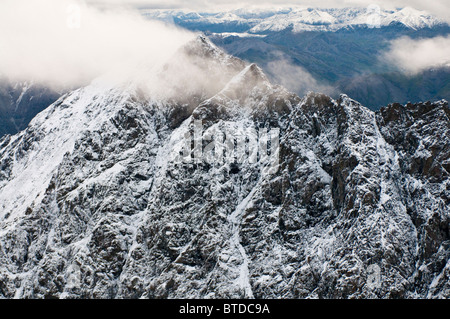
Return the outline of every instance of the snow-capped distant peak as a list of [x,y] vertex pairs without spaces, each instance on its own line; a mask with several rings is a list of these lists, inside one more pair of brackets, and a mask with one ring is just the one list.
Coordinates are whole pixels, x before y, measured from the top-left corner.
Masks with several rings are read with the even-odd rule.
[[168,15],[172,16],[185,23],[195,23],[196,27],[203,25],[209,25],[224,26],[235,25],[239,26],[240,33],[257,34],[280,31],[291,28],[293,32],[312,31],[335,31],[350,27],[383,27],[395,24],[402,24],[408,28],[414,29],[429,28],[446,23],[426,12],[409,7],[401,8],[394,10],[385,10],[375,6],[366,8],[341,8],[337,9],[294,7],[290,8],[267,10],[250,10],[242,9],[230,11],[211,13],[174,11],[154,10],[146,10],[143,14],[147,17],[152,19],[167,20]]
[[411,29],[429,28],[444,22],[423,11],[418,10],[408,7],[394,11],[382,10],[370,10],[366,8],[354,9],[309,9],[293,10],[286,14],[277,14],[263,21],[252,28],[250,32],[256,33],[272,31],[279,31],[288,28],[292,28],[294,32],[319,30],[320,31],[335,31],[343,28],[359,26],[380,27],[388,26],[392,24],[399,23]]
[[390,16],[392,23],[396,21],[401,23],[408,27],[413,29],[428,28],[434,25],[439,24],[440,21],[431,15],[424,11],[417,10],[410,7],[406,7],[394,13]]

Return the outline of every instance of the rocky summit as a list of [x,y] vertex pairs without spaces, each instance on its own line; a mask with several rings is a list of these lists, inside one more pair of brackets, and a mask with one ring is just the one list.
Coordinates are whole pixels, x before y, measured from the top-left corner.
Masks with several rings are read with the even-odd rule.
[[[392,104],[375,113],[345,95],[336,100],[322,94],[311,93],[302,98],[270,82],[258,66],[227,55],[200,36],[179,51],[186,59],[169,60],[158,76],[171,88],[155,96],[135,83],[111,86],[100,81],[66,94],[33,119],[28,128],[16,135],[3,137],[0,142],[0,297],[7,298],[450,298],[450,160],[449,107],[447,101],[403,105]],[[251,139],[268,144],[252,156]],[[185,70],[195,70],[199,84],[194,86]],[[171,77],[175,74],[187,76],[178,82]],[[262,161],[269,156],[275,161]]]

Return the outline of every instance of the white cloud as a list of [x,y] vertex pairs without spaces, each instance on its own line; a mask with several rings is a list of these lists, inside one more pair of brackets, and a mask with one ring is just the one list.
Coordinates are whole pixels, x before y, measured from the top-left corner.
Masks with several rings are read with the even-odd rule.
[[153,64],[162,62],[172,55],[181,45],[193,38],[193,34],[156,22],[145,21],[137,12],[128,11],[122,8],[98,9],[79,1],[59,0],[1,0],[0,5],[0,73],[14,80],[27,80],[31,79],[48,84],[76,85],[108,72],[134,68],[137,62],[144,61]]
[[[191,7],[199,10],[214,9],[218,10],[222,7],[235,8],[249,6],[280,5],[289,4],[333,7],[357,5],[355,0],[287,1],[283,0],[263,1],[249,0],[245,1],[205,0],[184,1],[174,0],[165,1],[159,0],[83,0],[0,0],[0,75],[5,75],[14,80],[26,80],[33,79],[47,84],[74,85],[85,82],[106,72],[132,69],[137,61],[157,64],[166,60],[182,45],[194,37],[191,33],[158,22],[144,20],[135,9],[138,6],[173,8]],[[385,57],[409,71],[425,68],[443,60],[444,52],[449,52],[448,38],[438,38],[431,40],[416,41],[403,39],[393,42],[391,50]],[[285,59],[281,59],[268,65],[276,81],[294,91],[298,92],[310,89],[323,91],[328,88],[322,85],[303,69],[290,63]],[[442,0],[423,2],[415,0],[411,3],[419,8],[433,11],[449,12],[447,7]],[[358,1],[358,5],[363,6],[373,3],[401,6],[407,4],[404,0]]]
[[407,73],[415,74],[426,69],[446,65],[450,65],[450,36],[438,36],[438,37],[422,39],[412,39],[408,37],[404,37],[394,40],[390,43],[390,47],[388,51],[382,54],[381,59],[399,68]]
[[286,88],[291,91],[301,95],[305,94],[311,91],[324,93],[327,94],[334,94],[334,89],[330,86],[319,83],[310,73],[303,68],[290,62],[288,58],[283,56],[280,52],[278,58],[268,63],[266,69],[273,82],[278,84]]

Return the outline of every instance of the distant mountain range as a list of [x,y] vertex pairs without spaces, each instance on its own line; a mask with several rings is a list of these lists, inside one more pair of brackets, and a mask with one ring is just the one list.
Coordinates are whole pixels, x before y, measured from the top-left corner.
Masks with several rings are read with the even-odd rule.
[[375,6],[367,8],[343,8],[339,9],[299,8],[287,8],[274,10],[262,9],[247,10],[243,9],[215,13],[207,12],[192,12],[180,10],[142,10],[142,14],[149,18],[174,23],[187,28],[202,31],[225,33],[230,32],[238,33],[242,36],[249,36],[274,32],[278,32],[289,29],[295,33],[307,31],[334,31],[345,29],[363,27],[375,28],[401,24],[408,28],[415,30],[445,25],[445,22],[425,12],[408,7],[397,10],[383,10]]
[[[450,99],[450,67],[426,70],[413,76],[406,75],[394,67],[385,63],[380,57],[389,47],[390,41],[406,36],[415,39],[449,35],[450,29],[449,24],[425,12],[409,8],[390,11],[371,7],[364,8],[324,9],[302,8],[291,8],[275,10],[238,10],[216,13],[207,13],[169,10],[143,10],[142,14],[151,19],[156,19],[192,30],[207,33],[214,43],[233,55],[249,62],[258,63],[272,80],[301,95],[311,91],[318,91],[327,93],[334,97],[344,93],[356,99],[366,106],[374,110],[393,102],[405,103],[433,100]],[[283,62],[282,69],[278,67],[281,60]]]

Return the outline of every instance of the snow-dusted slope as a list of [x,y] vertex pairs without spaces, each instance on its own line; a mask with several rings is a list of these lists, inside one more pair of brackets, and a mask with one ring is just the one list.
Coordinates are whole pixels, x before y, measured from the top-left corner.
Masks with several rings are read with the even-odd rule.
[[[449,110],[446,102],[402,106],[392,105],[375,114],[346,96],[336,101],[322,94],[310,94],[302,99],[269,82],[260,68],[226,55],[202,37],[184,48],[194,62],[203,61],[205,79],[221,68],[225,78],[221,88],[201,86],[159,99],[148,96],[134,85],[111,88],[98,82],[68,94],[40,114],[23,133],[0,140],[0,297],[58,298],[215,298],[244,297],[251,298],[450,297],[449,276]],[[221,146],[228,142],[220,138],[220,132],[251,139],[253,133],[264,127],[279,129],[279,166],[269,174],[262,162],[245,157],[238,162],[180,160],[180,151],[186,143],[185,136],[195,134],[195,125],[202,120],[204,134]],[[179,66],[172,61],[164,70],[173,75]]]
[[249,10],[241,9],[228,12],[211,13],[159,10],[143,10],[142,13],[149,18],[178,23],[184,26],[202,29],[202,26],[208,26],[212,30],[214,26],[235,27],[238,34],[242,33],[247,35],[276,32],[291,28],[293,32],[312,31],[336,31],[344,28],[367,27],[383,27],[395,24],[401,24],[408,28],[415,29],[431,28],[446,23],[424,11],[417,10],[410,7],[394,10],[384,10],[373,5],[367,8],[348,8],[336,9],[314,8],[300,8],[296,7],[276,10],[263,9],[259,10]]

